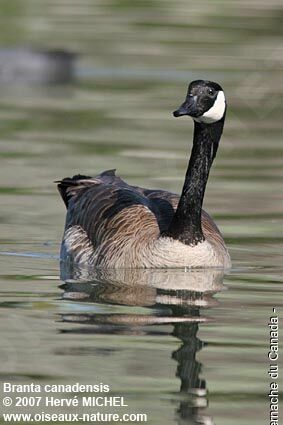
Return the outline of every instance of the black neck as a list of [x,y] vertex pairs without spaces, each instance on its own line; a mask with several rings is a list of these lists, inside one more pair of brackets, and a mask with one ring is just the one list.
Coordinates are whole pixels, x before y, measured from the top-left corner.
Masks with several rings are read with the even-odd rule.
[[223,130],[225,115],[221,120],[211,124],[199,123],[195,121],[194,126],[194,132],[193,145],[183,188],[177,209],[175,213],[166,235],[178,240],[188,245],[195,245],[204,240],[201,223],[201,216],[203,200],[210,169],[218,148],[219,141]]

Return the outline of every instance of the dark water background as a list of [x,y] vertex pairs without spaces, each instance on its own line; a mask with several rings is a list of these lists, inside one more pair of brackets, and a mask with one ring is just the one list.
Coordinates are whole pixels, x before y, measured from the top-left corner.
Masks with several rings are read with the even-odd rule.
[[[282,303],[282,277],[283,219],[282,68],[283,56],[282,23],[282,1],[207,1],[107,0],[55,1],[1,1],[0,31],[2,47],[28,46],[67,49],[78,53],[75,82],[64,86],[30,86],[2,84],[0,88],[0,174],[1,180],[0,245],[1,283],[0,326],[0,381],[23,382],[93,383],[104,382],[110,385],[113,393],[126,396],[131,412],[147,412],[150,424],[266,424],[268,419],[269,318],[274,306],[279,313]],[[214,79],[224,87],[229,106],[224,136],[208,183],[205,205],[223,232],[232,256],[233,268],[224,278],[217,272],[141,271],[94,275],[91,282],[59,279],[58,251],[64,224],[65,210],[52,181],[79,172],[94,175],[105,169],[117,168],[117,173],[133,184],[179,192],[183,181],[192,134],[192,123],[188,120],[173,120],[171,112],[183,99],[187,83],[196,78]]]

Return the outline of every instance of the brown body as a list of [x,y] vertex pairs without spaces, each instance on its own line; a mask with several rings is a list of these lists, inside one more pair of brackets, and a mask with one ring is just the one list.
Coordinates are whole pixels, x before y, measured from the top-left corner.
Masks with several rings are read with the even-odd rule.
[[68,209],[64,236],[62,241],[61,256],[62,261],[68,259],[78,263],[96,267],[121,268],[186,267],[230,267],[230,258],[220,232],[210,216],[202,210],[202,229],[206,241],[195,246],[188,246],[165,235],[171,222],[179,201],[178,195],[162,190],[152,190],[131,186],[115,175],[115,170],[110,170],[100,174],[94,178],[82,176],[76,176],[64,179],[58,183],[58,188]]

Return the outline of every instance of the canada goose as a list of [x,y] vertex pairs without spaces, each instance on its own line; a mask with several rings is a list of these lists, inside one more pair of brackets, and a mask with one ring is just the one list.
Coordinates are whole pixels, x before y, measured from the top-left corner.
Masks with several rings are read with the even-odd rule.
[[162,190],[151,190],[139,187],[131,186],[115,175],[115,170],[106,171],[95,177],[79,175],[59,181],[58,188],[67,209],[66,225],[61,248],[61,259],[93,267],[110,268],[151,268],[188,267],[230,267],[230,257],[221,234],[211,217],[202,209],[203,199],[210,168],[215,157],[225,121],[226,105],[224,93],[219,84],[209,81],[197,80],[190,83],[185,101],[173,114],[176,118],[185,115],[191,116],[194,121],[194,134],[192,151],[181,196]]

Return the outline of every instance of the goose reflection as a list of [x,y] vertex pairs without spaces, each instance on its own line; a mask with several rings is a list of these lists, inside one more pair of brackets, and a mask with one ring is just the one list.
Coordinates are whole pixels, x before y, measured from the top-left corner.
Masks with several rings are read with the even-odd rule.
[[178,338],[182,343],[178,349],[172,353],[172,359],[177,362],[176,376],[181,380],[179,406],[176,412],[176,421],[179,425],[190,424],[213,424],[213,420],[206,412],[208,405],[206,383],[200,376],[202,366],[196,359],[197,354],[206,344],[197,337],[200,322],[208,322],[208,318],[201,314],[201,310],[217,305],[214,295],[223,289],[223,271],[210,269],[202,270],[100,270],[89,272],[85,270],[68,268],[61,271],[61,276],[65,278],[65,283],[60,286],[63,290],[62,298],[66,300],[136,307],[146,307],[147,314],[137,312],[137,308],[128,313],[94,314],[82,313],[62,314],[62,322],[80,323],[83,327],[69,330],[64,332],[77,332],[145,335],[159,335],[149,325],[173,324],[172,336]]

